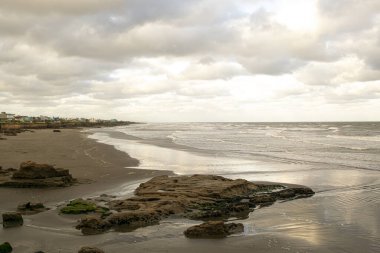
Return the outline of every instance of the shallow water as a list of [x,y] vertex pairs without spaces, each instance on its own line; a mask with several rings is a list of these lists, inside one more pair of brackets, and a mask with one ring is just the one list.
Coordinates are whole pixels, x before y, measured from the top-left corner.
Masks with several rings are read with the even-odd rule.
[[[285,236],[291,241],[297,241],[296,244],[284,244],[279,248],[285,252],[380,252],[380,123],[284,123],[260,124],[238,123],[211,123],[193,124],[146,124],[110,129],[91,130],[92,134],[90,137],[111,145],[141,160],[141,169],[154,169],[171,170],[178,174],[206,173],[223,175],[232,178],[242,178],[253,181],[273,181],[306,185],[312,187],[317,193],[314,197],[275,204],[274,206],[257,210],[250,214],[250,218],[242,221],[246,227],[245,236]],[[272,239],[268,239],[268,244],[280,244]],[[132,139],[129,135],[137,137]]]

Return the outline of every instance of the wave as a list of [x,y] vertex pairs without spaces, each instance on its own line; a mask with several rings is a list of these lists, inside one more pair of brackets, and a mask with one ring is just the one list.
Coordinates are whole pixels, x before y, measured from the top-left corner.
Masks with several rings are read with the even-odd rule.
[[352,136],[334,135],[327,135],[326,137],[328,138],[343,139],[351,140],[366,141],[376,142],[380,142],[380,135],[370,136]]

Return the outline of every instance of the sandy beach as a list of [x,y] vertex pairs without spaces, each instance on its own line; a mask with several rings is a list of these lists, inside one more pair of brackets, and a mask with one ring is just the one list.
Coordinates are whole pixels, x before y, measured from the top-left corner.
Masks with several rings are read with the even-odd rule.
[[138,160],[129,156],[125,153],[117,150],[111,146],[99,143],[94,140],[87,138],[87,134],[78,129],[66,129],[59,133],[55,133],[51,130],[37,130],[33,132],[26,132],[14,137],[8,137],[7,140],[2,140],[0,144],[0,165],[4,168],[18,168],[21,162],[29,160],[41,163],[51,164],[62,168],[69,169],[71,174],[80,181],[73,187],[53,189],[18,189],[0,188],[0,196],[1,202],[0,211],[11,210],[21,203],[30,201],[48,203],[52,202],[55,203],[71,199],[110,191],[128,182],[132,182],[162,174],[168,174],[171,172],[132,169],[140,164]]
[[[312,186],[318,192],[314,197],[285,202],[277,202],[272,206],[254,211],[247,220],[238,220],[245,225],[244,233],[219,240],[189,240],[182,234],[185,229],[200,222],[171,218],[161,221],[159,225],[144,227],[128,233],[112,232],[84,237],[75,227],[81,215],[59,215],[57,206],[72,199],[80,197],[98,196],[103,193],[131,195],[133,191],[140,183],[158,175],[173,174],[170,170],[153,170],[158,158],[162,157],[163,161],[169,169],[176,168],[172,165],[182,159],[197,172],[196,168],[202,168],[201,163],[213,161],[212,156],[197,156],[195,152],[185,152],[181,147],[177,150],[165,148],[167,145],[152,146],[145,143],[139,144],[139,140],[126,140],[133,159],[125,152],[117,150],[114,146],[100,143],[93,139],[87,138],[88,133],[73,129],[65,129],[60,133],[54,133],[50,130],[41,130],[23,133],[0,142],[0,166],[17,168],[21,162],[31,160],[41,163],[46,163],[69,169],[71,174],[80,181],[77,185],[65,188],[43,189],[20,189],[0,188],[0,212],[14,211],[18,205],[29,201],[42,202],[52,209],[35,215],[24,216],[24,226],[0,230],[1,241],[10,241],[16,253],[27,253],[41,250],[47,253],[62,253],[77,252],[81,246],[95,246],[114,253],[133,252],[241,252],[348,252],[343,249],[349,248],[351,252],[375,252],[379,245],[375,243],[367,243],[377,237],[377,225],[368,223],[365,231],[369,231],[370,237],[356,237],[353,241],[345,230],[331,226],[333,219],[340,215],[335,208],[334,201],[331,197],[337,189],[328,190],[318,186],[318,182],[310,176],[295,176],[307,174],[293,174],[280,178],[286,182],[288,177],[304,182],[308,177],[309,183],[314,182]],[[359,208],[345,213],[344,219],[349,222],[350,217],[357,217]],[[370,218],[377,214],[372,212],[377,209],[368,209],[365,214]],[[263,172],[263,179],[272,179],[276,173],[269,177],[265,177],[269,173]],[[214,157],[215,162],[223,163],[229,161]],[[137,168],[140,156],[144,159],[141,166]],[[336,180],[342,181],[340,173]],[[285,175],[290,172],[284,171],[280,174]],[[124,134],[116,137],[125,138]],[[239,160],[232,160],[232,165]],[[375,178],[369,174],[367,178]]]

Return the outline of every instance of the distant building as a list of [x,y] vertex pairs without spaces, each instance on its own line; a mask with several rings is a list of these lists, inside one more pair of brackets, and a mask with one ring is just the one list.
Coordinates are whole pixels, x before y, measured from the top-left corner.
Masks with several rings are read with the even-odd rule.
[[0,120],[13,120],[15,118],[15,114],[10,114],[5,112],[1,112],[0,116]]
[[41,115],[40,117],[39,117],[41,121],[45,121],[50,120],[50,117]]
[[5,112],[1,112],[0,115],[0,120],[6,120],[7,118],[7,113]]

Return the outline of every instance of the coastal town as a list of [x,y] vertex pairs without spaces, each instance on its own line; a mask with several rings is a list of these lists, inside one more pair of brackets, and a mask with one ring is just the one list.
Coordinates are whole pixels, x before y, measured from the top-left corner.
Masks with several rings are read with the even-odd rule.
[[102,119],[88,118],[75,118],[53,117],[41,115],[39,116],[27,116],[4,112],[0,112],[0,129],[2,133],[10,132],[14,132],[14,130],[29,129],[61,128],[89,127],[100,127],[105,126],[109,127],[114,126],[128,125],[134,123],[130,121],[120,121],[116,119],[106,120]]

